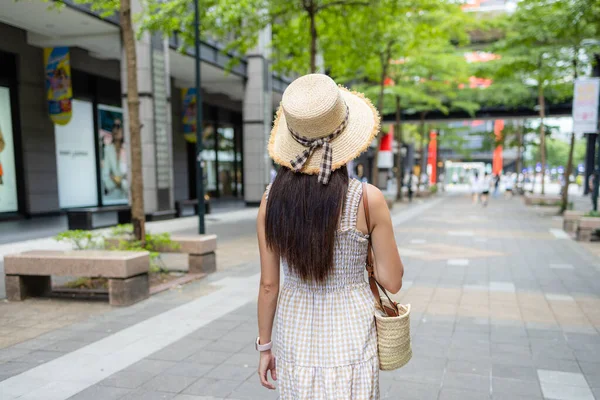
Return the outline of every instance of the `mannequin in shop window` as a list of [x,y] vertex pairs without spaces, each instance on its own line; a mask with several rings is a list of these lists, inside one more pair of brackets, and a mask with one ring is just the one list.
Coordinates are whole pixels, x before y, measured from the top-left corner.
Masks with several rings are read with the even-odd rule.
[[123,134],[122,123],[120,119],[114,119],[113,126],[111,132],[103,131],[103,159],[101,164],[102,170],[102,178],[104,186],[104,195],[119,198],[126,197],[128,189],[126,178],[127,169],[126,156],[126,150],[124,144],[124,138]]

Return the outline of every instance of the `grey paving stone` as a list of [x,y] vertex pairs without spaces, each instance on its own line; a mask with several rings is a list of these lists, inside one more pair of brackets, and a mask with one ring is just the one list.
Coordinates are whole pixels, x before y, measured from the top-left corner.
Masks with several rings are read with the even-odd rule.
[[525,345],[521,344],[507,343],[492,343],[491,348],[492,354],[512,354],[528,356],[530,357],[532,353],[531,352],[529,344]]
[[28,340],[24,342],[19,343],[11,347],[13,348],[33,350],[38,350],[45,347],[55,343],[55,341],[37,338],[33,338],[35,339]]
[[521,396],[513,394],[499,393],[493,393],[492,399],[495,400],[543,400],[543,399],[542,395],[535,395]]
[[186,394],[221,397],[226,398],[242,383],[238,381],[222,380],[208,378],[200,378],[194,383],[182,392]]
[[568,372],[581,372],[580,368],[576,360],[568,360],[553,358],[543,356],[539,356],[534,358],[533,364],[536,369],[541,369],[561,371]]
[[216,351],[202,349],[185,359],[186,362],[190,362],[200,364],[218,365],[221,364],[234,355],[228,352]]
[[216,329],[205,326],[197,330],[186,337],[187,338],[195,339],[210,340],[216,340],[221,338],[230,332],[230,330],[226,330]]
[[390,399],[388,400],[396,399],[409,400],[432,399],[436,399],[440,389],[439,384],[429,384],[417,383],[409,381],[393,381],[388,385],[384,386],[380,384],[380,394],[382,399]]
[[446,388],[442,388],[439,396],[439,400],[485,400],[490,398],[489,394],[480,392],[474,392],[467,390]]
[[131,390],[122,388],[103,386],[95,385],[88,388],[69,398],[69,400],[115,400],[120,399],[127,394],[131,393]]
[[186,388],[194,383],[199,377],[184,376],[180,375],[170,375],[165,373],[156,376],[151,379],[145,383],[142,387],[147,390],[163,392],[178,393],[182,391]]
[[[279,398],[279,394],[278,390],[270,390],[262,386],[259,381],[257,376],[254,380],[251,379],[245,382],[244,382],[235,389],[228,398],[234,398],[242,400],[275,400]],[[276,386],[278,384],[275,382]]]
[[481,360],[474,361],[462,360],[449,360],[445,369],[449,372],[467,373],[472,374],[485,376],[489,376],[492,369],[491,361]]
[[599,360],[600,360],[600,348],[590,349],[589,348],[585,350],[576,350],[575,349],[574,354],[578,361],[591,362],[595,362]]
[[187,358],[191,355],[204,348],[211,343],[209,340],[199,340],[183,339],[176,342],[148,356],[149,359],[163,360],[168,361],[180,361]]
[[494,353],[492,356],[492,364],[506,364],[513,365],[532,366],[534,365],[534,361],[532,356],[527,354],[515,354]]
[[492,367],[492,376],[495,378],[506,378],[515,379],[533,382],[537,382],[538,378],[536,369],[530,366],[526,367],[516,365],[498,364],[494,364]]
[[[231,331],[243,324],[243,322],[249,317],[245,316],[244,320],[230,320],[221,318],[210,323],[205,326],[205,328],[213,330],[218,330],[230,332]],[[234,312],[228,314],[228,316],[232,316],[239,315]],[[253,312],[256,313],[256,309],[254,309]]]
[[446,388],[465,389],[476,392],[482,392],[486,394],[490,392],[490,380],[489,375],[485,376],[473,374],[451,372],[447,372],[444,377],[443,383],[443,387]]
[[224,364],[228,364],[244,366],[258,366],[259,357],[257,353],[253,354],[243,353],[239,353],[237,354],[233,354],[232,356],[225,360]]
[[579,362],[580,367],[590,387],[600,387],[600,363]]
[[589,387],[569,386],[556,383],[542,382],[542,389],[544,397],[549,399],[558,400],[595,400],[593,393]]
[[220,398],[209,396],[199,396],[184,394],[179,394],[172,399],[175,400],[225,400],[224,398]]
[[541,396],[541,390],[538,383],[533,384],[532,382],[516,379],[500,378],[492,377],[492,394],[521,396],[530,397]]
[[176,364],[176,362],[160,360],[147,359],[143,359],[138,362],[126,368],[125,371],[141,372],[145,372],[151,374],[156,375],[170,368]]
[[151,391],[144,389],[139,389],[128,394],[118,400],[167,400],[172,399],[176,395],[173,393],[163,392]]
[[236,365],[222,364],[210,370],[205,376],[209,378],[218,379],[222,379],[236,381],[243,381],[249,378],[251,375],[255,374],[256,366],[248,367],[238,366]]
[[55,351],[62,352],[66,353],[74,351],[84,346],[88,345],[88,343],[76,341],[77,340],[59,340],[52,343],[40,349],[47,351]]
[[144,371],[136,371],[124,370],[116,373],[108,377],[99,383],[101,384],[99,385],[135,389],[139,387],[153,378],[156,374],[150,372]]
[[230,341],[226,341],[216,340],[218,341],[211,342],[209,347],[210,351],[230,353],[231,354],[240,352],[245,347],[252,347],[246,343],[234,342]]
[[8,348],[0,349],[0,362],[8,361],[10,360],[14,360],[24,356],[32,352],[32,350],[30,349],[22,348],[10,347]]
[[49,351],[41,350],[36,350],[27,354],[15,359],[15,361],[23,362],[34,363],[40,364],[48,362],[64,355],[66,352]]
[[201,364],[185,362],[179,362],[166,370],[165,372],[166,374],[199,378],[205,375],[216,367],[209,364]]
[[582,373],[572,373],[560,371],[546,370],[538,370],[537,373],[540,381],[542,385],[546,383],[551,383],[559,385],[573,386],[584,387],[589,387]]
[[8,361],[6,362],[0,363],[0,375],[12,376],[16,375],[33,368],[37,366],[37,363],[24,362],[12,361]]

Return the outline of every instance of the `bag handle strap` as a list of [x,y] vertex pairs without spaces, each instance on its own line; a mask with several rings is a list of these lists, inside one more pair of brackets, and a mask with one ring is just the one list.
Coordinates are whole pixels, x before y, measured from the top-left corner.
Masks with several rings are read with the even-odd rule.
[[[370,289],[375,299],[383,311],[389,316],[399,316],[399,311],[396,303],[390,298],[385,289],[375,278],[373,257],[372,252],[372,246],[371,229],[369,209],[367,189],[367,184],[363,182],[362,185],[362,192],[364,212],[367,226],[368,236],[368,245],[367,252],[366,267]],[[383,304],[378,286],[389,301],[390,307]]]

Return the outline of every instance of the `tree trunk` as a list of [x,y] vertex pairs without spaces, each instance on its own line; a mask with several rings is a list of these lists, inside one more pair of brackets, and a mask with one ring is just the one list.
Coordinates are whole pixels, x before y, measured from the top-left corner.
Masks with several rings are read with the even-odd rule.
[[[573,166],[573,158],[575,142],[575,134],[576,133],[572,132],[571,136],[568,159],[564,177],[565,177],[565,185],[563,189],[561,205],[560,214],[563,214],[568,207],[569,195],[568,191],[570,182],[570,176],[572,172]],[[579,49],[575,46],[574,52],[575,56],[572,61],[574,81],[578,78],[578,59]]]
[[541,181],[541,194],[544,195],[545,193],[545,174],[546,156],[545,133],[544,118],[545,120],[545,100],[543,88],[542,83],[538,83],[538,102],[539,106],[540,126],[540,151],[542,168]]
[[[387,74],[391,49],[391,43],[389,43],[387,48],[385,52],[381,54],[381,71],[379,92],[377,102],[377,109],[382,119],[383,117],[384,85]],[[380,142],[383,135],[378,135],[377,145],[374,156],[373,165],[371,172],[371,182],[374,186],[378,186],[378,178],[379,170],[377,165],[378,161]]]
[[398,138],[398,144],[397,167],[397,194],[396,199],[401,201],[403,197],[402,187],[403,189],[403,180],[404,176],[402,151],[403,137],[401,117],[401,101],[400,96],[396,96],[396,130]]
[[424,152],[425,146],[425,112],[421,112],[420,115],[420,165],[419,172],[417,189],[417,193],[420,193],[420,189],[421,177],[424,171],[425,159],[424,161],[425,150]]
[[516,168],[517,178],[520,173],[521,175],[522,167],[522,155],[523,139],[523,135],[524,121],[520,121],[518,124],[517,129],[517,137],[518,147],[517,151]]
[[311,1],[308,11],[309,15],[310,27],[310,34],[311,38],[310,49],[310,69],[311,73],[316,73],[317,69],[316,63],[317,49],[317,41],[318,35],[316,25],[316,12],[315,8],[316,8],[314,1]]
[[565,185],[563,189],[562,196],[562,200],[561,205],[560,214],[564,213],[568,206],[568,191],[570,180],[570,176],[572,172],[573,163],[573,159],[575,140],[575,135],[574,131],[571,135],[569,152],[567,164],[564,177],[565,181]]
[[137,81],[137,65],[135,43],[135,37],[132,23],[131,0],[120,0],[120,17],[123,41],[127,66],[126,70],[127,74],[127,98],[131,153],[131,217],[135,238],[143,244],[145,241],[145,220],[143,190],[142,159],[141,138],[141,128],[139,112],[140,101],[139,101]]

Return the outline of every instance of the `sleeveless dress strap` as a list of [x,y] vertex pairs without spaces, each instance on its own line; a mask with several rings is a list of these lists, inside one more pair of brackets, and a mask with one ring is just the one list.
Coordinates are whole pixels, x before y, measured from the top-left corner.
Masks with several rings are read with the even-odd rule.
[[348,190],[344,206],[342,217],[340,224],[340,230],[355,229],[357,222],[358,209],[362,195],[362,186],[360,182],[355,179],[351,179],[348,186]]

